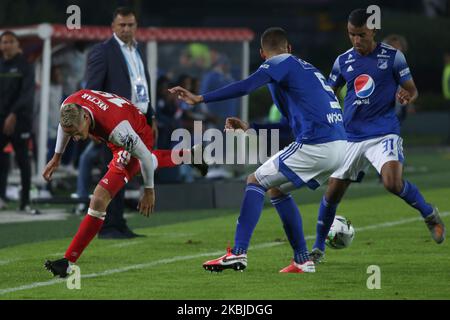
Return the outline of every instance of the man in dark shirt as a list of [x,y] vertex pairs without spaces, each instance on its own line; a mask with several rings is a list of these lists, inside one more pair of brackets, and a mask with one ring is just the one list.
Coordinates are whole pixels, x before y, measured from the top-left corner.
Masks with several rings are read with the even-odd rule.
[[27,62],[21,51],[19,41],[17,37],[13,32],[5,31],[0,37],[0,49],[1,53],[0,58],[0,193],[1,205],[6,197],[6,191],[9,159],[7,154],[3,153],[3,148],[11,141],[15,152],[17,162],[20,169],[22,186],[20,198],[20,210],[33,214],[38,214],[38,210],[32,210],[29,205],[30,201],[31,169],[31,163],[28,151],[28,144],[31,134],[31,127],[34,89],[34,70],[32,65]]

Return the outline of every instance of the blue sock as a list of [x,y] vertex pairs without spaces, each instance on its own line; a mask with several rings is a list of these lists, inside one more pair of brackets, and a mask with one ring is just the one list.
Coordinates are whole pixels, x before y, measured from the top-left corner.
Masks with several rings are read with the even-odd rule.
[[233,250],[232,249],[233,254],[239,254],[246,253],[249,245],[250,239],[262,212],[265,194],[267,190],[262,186],[255,184],[248,184],[246,188],[245,193],[238,220],[235,235],[235,244]]
[[274,198],[271,201],[275,207],[283,223],[284,229],[292,248],[294,252],[294,258],[295,262],[302,264],[308,260],[309,260],[309,257],[305,239],[304,236],[301,216],[298,208],[294,201],[290,195],[285,195],[280,197]]
[[398,196],[401,198],[411,206],[416,209],[419,210],[423,218],[425,218],[430,215],[434,211],[431,205],[425,202],[425,200],[416,186],[408,181],[404,180],[404,184],[403,188],[401,192]]
[[316,239],[313,248],[317,248],[324,252],[325,250],[325,241],[327,236],[335,217],[338,204],[334,204],[327,202],[324,195],[321,202],[318,215],[318,221],[316,227]]

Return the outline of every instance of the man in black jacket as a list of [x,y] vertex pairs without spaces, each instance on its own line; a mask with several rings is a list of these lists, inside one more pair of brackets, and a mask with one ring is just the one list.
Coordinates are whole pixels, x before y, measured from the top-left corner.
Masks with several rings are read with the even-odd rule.
[[31,163],[28,151],[28,145],[31,135],[31,127],[34,91],[35,87],[34,80],[34,69],[32,65],[27,62],[21,51],[19,41],[16,35],[10,31],[5,31],[0,37],[0,49],[1,53],[0,60],[0,198],[2,203],[6,197],[6,193],[9,158],[7,154],[3,153],[3,148],[11,141],[15,152],[17,162],[20,169],[22,187],[20,199],[20,210],[32,214],[38,214],[38,210],[32,210],[29,205],[30,201],[31,169]]
[[[137,20],[133,11],[125,7],[120,7],[114,12],[112,25],[113,35],[109,40],[94,46],[88,56],[87,75],[87,89],[103,91],[116,94],[132,101],[147,117],[147,121],[151,126],[157,142],[157,127],[152,107],[150,103],[150,79],[145,56],[135,40],[137,28]],[[137,236],[128,227],[123,217],[124,209],[124,190],[122,189],[111,202],[108,208],[105,222],[99,234],[99,238],[131,238]],[[105,149],[105,169],[112,157],[109,151]]]

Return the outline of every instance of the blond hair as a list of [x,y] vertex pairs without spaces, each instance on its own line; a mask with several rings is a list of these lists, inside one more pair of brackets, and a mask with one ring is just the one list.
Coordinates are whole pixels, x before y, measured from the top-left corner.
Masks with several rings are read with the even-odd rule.
[[74,126],[78,126],[81,122],[83,117],[84,111],[79,105],[75,104],[68,104],[63,106],[62,105],[60,112],[60,122],[61,126],[66,128]]

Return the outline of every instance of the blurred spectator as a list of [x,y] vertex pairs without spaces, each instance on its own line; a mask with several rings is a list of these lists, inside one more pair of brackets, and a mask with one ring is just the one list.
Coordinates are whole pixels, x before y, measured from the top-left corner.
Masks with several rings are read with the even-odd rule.
[[[200,94],[202,94],[219,88],[234,82],[234,80],[230,73],[230,62],[227,56],[222,54],[220,55],[211,71],[205,74],[202,80],[200,88]],[[208,103],[207,106],[210,113],[218,118],[219,124],[219,128],[223,127],[224,124],[227,117],[235,117],[239,116],[239,99],[232,99],[230,100]]]
[[[405,54],[408,49],[408,44],[406,38],[400,35],[395,34],[391,34],[386,37],[383,42],[391,46]],[[413,105],[403,105],[396,101],[395,110],[396,110],[396,114],[401,124],[406,118],[408,113],[414,113],[415,109]],[[397,90],[403,90],[400,86]]]
[[425,13],[426,16],[432,18],[441,15],[445,15],[447,10],[448,2],[447,0],[422,0],[423,2]]
[[183,110],[178,105],[176,97],[168,92],[168,88],[171,87],[169,78],[165,76],[161,76],[157,82],[156,115],[157,113],[158,125],[158,147],[161,149],[169,149],[173,147],[173,143],[171,141],[171,135],[174,129],[181,127],[181,118],[183,114]]
[[[450,110],[450,52],[446,52],[444,55],[444,68],[442,78],[442,86],[443,96],[447,103],[447,111]],[[450,144],[450,122],[448,128],[448,133],[447,144]],[[449,117],[449,122],[450,120],[450,115]]]
[[[0,62],[0,151],[11,141],[15,152],[16,160],[20,169],[22,187],[20,197],[20,210],[26,213],[35,214],[39,214],[39,211],[30,208],[31,166],[31,161],[28,148],[31,135],[32,120],[35,84],[34,79],[34,67],[27,62],[21,51],[18,37],[13,32],[5,31],[0,37],[0,49],[1,53]],[[0,199],[0,207],[4,207],[4,201],[6,198],[6,191],[9,166],[9,158],[3,151],[0,155]]]
[[[110,39],[93,47],[88,57],[86,88],[113,93],[128,99],[143,113],[147,115],[147,120],[153,131],[156,142],[157,140],[157,125],[150,102],[150,78],[145,57],[135,39],[137,28],[137,21],[135,13],[129,8],[121,7],[114,11],[112,25],[113,35]],[[99,238],[118,239],[132,238],[138,236],[129,229],[123,216],[124,212],[124,187],[112,200],[108,206],[106,218],[102,228],[99,233]],[[112,155],[108,148],[104,147],[104,169],[112,159]]]
[[79,165],[79,172],[77,176],[77,190],[74,196],[80,201],[75,208],[75,214],[80,215],[84,214],[88,208],[89,200],[89,187],[91,182],[92,172],[93,167],[96,161],[98,160],[102,150],[102,143],[92,140],[91,140],[88,145],[83,151],[80,156]]
[[63,77],[63,89],[64,97],[66,97],[77,91],[83,87],[87,61],[87,57],[86,42],[78,41],[58,52],[56,52],[52,58],[55,65],[60,65]]
[[172,76],[177,77],[183,74],[187,74],[194,77],[202,77],[206,70],[208,70],[211,66],[211,55],[209,47],[207,45],[200,43],[191,43],[183,49],[179,58],[179,65],[176,69],[172,70]]
[[56,143],[57,133],[59,122],[59,112],[60,108],[63,98],[63,76],[61,66],[57,65],[53,65],[51,69],[51,79],[49,97],[49,110],[48,125],[47,162],[52,158],[54,151]]
[[442,90],[444,98],[445,99],[449,102],[450,102],[450,52],[446,52],[444,55],[444,68],[442,78]]

